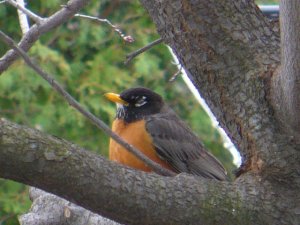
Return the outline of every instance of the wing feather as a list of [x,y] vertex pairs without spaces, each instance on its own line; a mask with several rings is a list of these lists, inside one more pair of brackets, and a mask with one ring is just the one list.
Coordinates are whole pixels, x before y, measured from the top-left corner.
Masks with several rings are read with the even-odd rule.
[[193,174],[208,178],[222,180],[226,180],[226,171],[220,162],[211,154],[205,150],[205,148],[197,136],[192,132],[188,126],[179,119],[173,111],[168,110],[168,113],[160,113],[147,117],[146,122],[146,128],[153,140],[158,156],[169,163],[173,168],[179,172],[184,172]]

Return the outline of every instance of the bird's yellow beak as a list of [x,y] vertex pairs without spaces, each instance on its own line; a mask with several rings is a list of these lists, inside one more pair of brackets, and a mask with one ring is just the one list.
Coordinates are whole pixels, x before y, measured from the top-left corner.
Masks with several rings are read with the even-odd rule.
[[113,102],[121,104],[127,106],[130,104],[119,97],[121,96],[119,94],[111,93],[107,93],[103,95],[109,100]]

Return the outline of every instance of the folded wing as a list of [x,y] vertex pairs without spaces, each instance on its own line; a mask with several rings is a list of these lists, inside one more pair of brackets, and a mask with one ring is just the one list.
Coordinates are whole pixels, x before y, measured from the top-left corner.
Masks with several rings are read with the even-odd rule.
[[179,119],[173,111],[168,111],[170,112],[157,114],[149,117],[146,121],[146,128],[152,137],[155,148],[159,157],[167,161],[177,172],[184,172],[208,178],[220,180],[226,180],[226,171],[222,165],[213,155],[206,151],[203,145],[199,139],[190,129],[186,124],[179,120]]

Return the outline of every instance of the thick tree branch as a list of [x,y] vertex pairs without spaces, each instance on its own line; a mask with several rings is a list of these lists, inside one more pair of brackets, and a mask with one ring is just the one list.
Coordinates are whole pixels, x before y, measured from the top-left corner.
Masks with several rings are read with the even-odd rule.
[[29,192],[30,198],[33,203],[29,211],[25,214],[18,217],[20,224],[25,225],[84,225],[122,225],[117,223],[85,209],[55,195],[48,193],[34,187],[30,187]]
[[153,161],[146,156],[140,151],[133,146],[129,144],[112,131],[106,124],[91,113],[83,108],[69,93],[65,91],[59,83],[50,75],[41,69],[38,65],[34,63],[26,53],[14,43],[14,41],[0,30],[0,35],[1,39],[5,41],[5,43],[15,50],[18,54],[22,56],[24,60],[32,69],[36,71],[38,75],[48,82],[55,91],[59,94],[75,109],[88,119],[99,128],[102,130],[117,142],[133,154],[151,168],[157,173],[163,175],[175,175],[175,173],[169,170],[164,168],[157,163]]
[[173,0],[160,1],[156,0],[140,0],[149,13],[156,25],[159,33],[167,44],[171,47],[190,78],[215,115],[223,128],[239,149],[245,161],[244,171],[252,170],[259,173],[265,168],[273,168],[268,171],[280,172],[278,161],[282,160],[289,161],[281,155],[279,149],[274,148],[271,143],[279,143],[283,141],[278,139],[269,99],[269,81],[279,62],[279,35],[273,31],[271,26],[253,1],[236,0],[223,1],[209,0],[205,1]]
[[[41,35],[60,25],[65,22],[69,19],[76,13],[84,7],[89,1],[87,0],[70,0],[64,7],[53,15],[48,18],[44,19],[40,24],[37,24],[31,27],[29,31],[24,35],[18,45],[22,49],[25,51],[28,51],[34,43],[34,42],[38,40]],[[8,68],[18,57],[18,53],[13,50],[9,50],[0,60],[0,74]]]
[[280,16],[281,38],[281,70],[274,78],[273,86],[274,104],[277,114],[277,118],[280,118],[281,123],[292,139],[296,140],[300,138],[300,72],[300,31],[300,1],[280,0]]
[[284,211],[286,205],[275,205],[274,201],[280,199],[283,203],[286,196],[274,196],[274,191],[270,191],[269,182],[265,183],[247,176],[232,183],[203,179],[182,174],[175,177],[165,177],[133,170],[107,160],[88,151],[82,149],[64,140],[44,134],[39,131],[17,125],[1,119],[0,124],[0,177],[13,180],[37,187],[60,196],[72,202],[99,214],[125,224],[170,224],[174,225],[181,224],[225,224],[235,224],[239,221],[243,221],[243,224],[268,224],[268,221],[275,221],[273,217],[281,213],[283,219],[279,222],[286,222],[295,219],[296,211]]

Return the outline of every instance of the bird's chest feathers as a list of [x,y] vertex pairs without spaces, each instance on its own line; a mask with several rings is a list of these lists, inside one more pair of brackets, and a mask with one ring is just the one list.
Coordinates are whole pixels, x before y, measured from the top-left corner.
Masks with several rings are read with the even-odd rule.
[[112,129],[113,131],[124,139],[129,143],[133,145],[134,144],[136,144],[138,142],[147,142],[151,143],[151,137],[146,133],[145,126],[145,122],[144,120],[140,120],[135,122],[130,123],[126,123],[122,120],[117,119],[113,122]]
[[[153,145],[152,140],[150,136],[146,131],[145,126],[145,120],[140,120],[135,122],[129,123],[125,123],[121,120],[117,119],[113,122],[112,130],[116,133],[126,141],[138,149],[151,159],[157,162],[161,162],[157,155]],[[110,145],[109,158],[114,161],[116,161],[134,168],[139,169],[146,171],[151,171],[151,169],[121,146],[112,139],[110,141]]]

